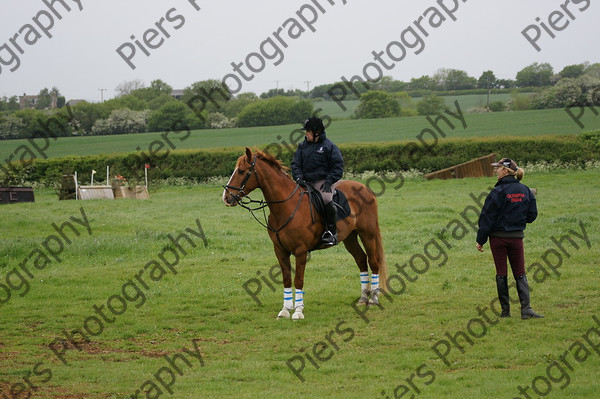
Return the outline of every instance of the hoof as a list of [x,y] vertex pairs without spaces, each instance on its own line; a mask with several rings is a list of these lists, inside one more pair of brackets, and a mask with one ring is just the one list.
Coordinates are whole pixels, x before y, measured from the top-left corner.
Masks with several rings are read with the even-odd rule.
[[290,317],[289,309],[288,309],[284,307],[279,313],[277,316],[277,319],[291,318]]
[[368,304],[371,305],[379,305],[378,296],[379,298],[379,289],[377,289],[373,291],[372,290]]
[[293,315],[292,316],[292,320],[300,320],[304,319],[303,310],[303,308],[297,308]]
[[295,312],[292,316],[292,320],[303,320],[304,318],[304,317],[303,313],[299,312]]
[[364,306],[368,305],[369,301],[369,291],[367,290],[362,290],[361,293],[360,299],[358,300],[357,305],[361,306],[365,305]]

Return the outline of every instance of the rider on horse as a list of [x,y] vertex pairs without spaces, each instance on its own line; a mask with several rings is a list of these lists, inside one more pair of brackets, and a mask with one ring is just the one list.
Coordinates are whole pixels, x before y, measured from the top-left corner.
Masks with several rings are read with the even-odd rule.
[[304,141],[299,144],[291,163],[293,180],[304,186],[309,185],[321,193],[325,207],[326,230],[322,237],[322,246],[332,246],[338,244],[337,233],[337,210],[333,202],[333,191],[332,186],[343,176],[343,159],[339,148],[327,138],[322,119],[315,117],[311,117],[304,122],[303,128],[306,132]]

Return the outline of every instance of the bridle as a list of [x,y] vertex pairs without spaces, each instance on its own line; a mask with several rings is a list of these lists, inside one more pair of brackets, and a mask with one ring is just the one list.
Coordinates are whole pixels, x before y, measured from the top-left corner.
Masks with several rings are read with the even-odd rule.
[[[255,174],[257,179],[258,184],[258,176],[255,171],[256,159],[256,155],[254,155],[251,164],[250,162],[251,167],[246,175],[243,180],[240,187],[233,186],[229,184],[223,186],[226,191],[228,195],[230,195],[244,208],[248,209],[242,201],[242,196],[239,195],[242,193],[246,196],[244,190],[248,181],[253,173]],[[238,194],[233,194],[229,189],[238,190]],[[250,203],[254,200],[249,200],[251,201],[246,203]]]
[[[301,203],[304,194],[309,194],[309,190],[301,190],[300,184],[296,183],[296,187],[288,197],[282,200],[273,201],[259,200],[253,200],[245,192],[246,185],[253,173],[257,180],[257,186],[261,187],[258,174],[255,167],[257,158],[255,153],[251,162],[245,159],[251,166],[239,187],[228,184],[223,186],[228,195],[232,196],[242,208],[247,209],[259,224],[276,234],[279,244],[285,249],[279,237],[279,232],[289,224],[295,215]],[[270,225],[269,218],[266,214],[265,209],[269,204],[277,204],[286,202],[292,198],[300,189],[301,194],[294,210],[285,223],[280,227],[276,229]],[[265,222],[261,222],[253,212],[263,210],[263,215]],[[238,190],[238,194],[233,194],[230,190]],[[314,223],[314,216],[311,208],[311,215]],[[258,204],[258,206],[252,208],[252,204]]]

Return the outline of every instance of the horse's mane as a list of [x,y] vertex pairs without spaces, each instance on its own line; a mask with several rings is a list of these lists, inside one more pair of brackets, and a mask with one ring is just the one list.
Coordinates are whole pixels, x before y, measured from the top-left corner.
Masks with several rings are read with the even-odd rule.
[[271,154],[267,152],[259,151],[261,150],[256,150],[256,157],[265,161],[280,171],[287,174],[289,172],[289,168],[287,166],[283,165],[283,162]]
[[[283,162],[274,156],[267,152],[256,149],[253,151],[257,158],[262,160],[266,162],[273,167],[279,172],[287,175],[291,178],[289,174],[289,168],[283,164]],[[237,168],[243,158],[240,158],[236,166]]]

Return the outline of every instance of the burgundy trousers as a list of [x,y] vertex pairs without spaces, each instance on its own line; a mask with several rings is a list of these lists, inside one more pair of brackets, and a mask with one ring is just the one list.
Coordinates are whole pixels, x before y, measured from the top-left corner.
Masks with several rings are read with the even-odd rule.
[[510,264],[515,279],[525,274],[524,255],[523,238],[511,238],[489,237],[491,251],[495,262],[496,274],[500,276],[507,276],[507,258]]

